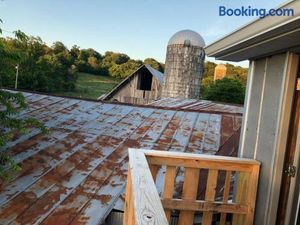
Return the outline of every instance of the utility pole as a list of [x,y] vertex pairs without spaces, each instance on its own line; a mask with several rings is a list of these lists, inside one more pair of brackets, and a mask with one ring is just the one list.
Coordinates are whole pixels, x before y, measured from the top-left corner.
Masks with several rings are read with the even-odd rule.
[[16,74],[15,85],[15,89],[17,89],[18,85],[18,78],[19,68],[19,64],[17,64],[15,68],[16,68]]

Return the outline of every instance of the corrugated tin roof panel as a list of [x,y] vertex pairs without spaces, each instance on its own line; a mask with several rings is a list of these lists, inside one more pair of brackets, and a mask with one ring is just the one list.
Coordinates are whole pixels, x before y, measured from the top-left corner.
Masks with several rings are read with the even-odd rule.
[[[238,136],[241,123],[241,116],[233,114],[217,114],[182,110],[177,105],[175,109],[165,109],[153,106],[142,107],[118,104],[113,104],[72,99],[28,93],[24,93],[30,107],[19,116],[37,118],[49,128],[51,134],[43,135],[36,129],[31,129],[28,134],[18,137],[8,145],[10,153],[23,168],[20,173],[13,174],[10,182],[1,184],[0,195],[0,224],[9,224],[13,223],[30,224],[61,224],[101,224],[110,211],[115,207],[119,209],[122,208],[123,196],[126,181],[128,157],[127,152],[128,147],[211,154],[218,154],[235,155],[238,147]],[[186,101],[197,108],[197,101]],[[225,112],[229,109],[224,105]],[[178,173],[179,181],[182,174]],[[158,188],[163,184],[158,182]],[[184,108],[189,105],[180,105]]]
[[169,98],[163,98],[152,103],[149,105],[160,107],[165,107],[170,109],[183,110],[194,110],[205,111],[209,113],[214,113],[218,112],[223,113],[229,113],[238,114],[242,115],[244,110],[243,106],[239,105],[236,105],[221,103],[214,102],[206,100],[187,99]]

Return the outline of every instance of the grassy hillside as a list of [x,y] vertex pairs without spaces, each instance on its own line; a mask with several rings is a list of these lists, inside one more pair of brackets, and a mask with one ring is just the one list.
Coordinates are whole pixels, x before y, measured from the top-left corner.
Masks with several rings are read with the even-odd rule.
[[107,93],[115,87],[115,86],[121,81],[112,77],[106,76],[104,76],[94,75],[86,73],[78,73],[78,78],[76,83],[76,87],[74,91],[62,92],[55,93],[57,94],[66,96],[77,97],[85,98],[96,99],[102,95],[103,94]]

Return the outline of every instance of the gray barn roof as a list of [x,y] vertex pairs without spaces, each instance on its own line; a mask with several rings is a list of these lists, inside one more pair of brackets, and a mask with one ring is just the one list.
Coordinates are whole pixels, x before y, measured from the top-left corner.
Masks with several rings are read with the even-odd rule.
[[[39,130],[33,129],[26,135],[17,137],[8,144],[9,149],[2,149],[11,153],[13,157],[23,168],[21,172],[13,174],[10,182],[2,183],[0,189],[0,224],[45,224],[50,225],[81,224],[100,225],[113,208],[122,209],[124,191],[126,180],[128,157],[127,151],[128,147],[209,154],[235,155],[237,151],[241,121],[241,116],[236,107],[228,105],[223,113],[224,105],[214,105],[209,112],[196,108],[185,109],[182,105],[178,107],[158,106],[136,106],[127,104],[112,104],[101,102],[51,96],[24,92],[29,108],[20,114],[23,118],[33,117],[43,122],[50,129],[50,134],[46,135],[41,134]],[[178,174],[179,181],[183,174]],[[164,183],[158,183],[159,187]],[[194,100],[193,104],[198,105]]]
[[159,80],[162,85],[164,81],[164,74],[157,70],[153,68],[149,65],[145,65],[145,66],[153,76],[154,76]]

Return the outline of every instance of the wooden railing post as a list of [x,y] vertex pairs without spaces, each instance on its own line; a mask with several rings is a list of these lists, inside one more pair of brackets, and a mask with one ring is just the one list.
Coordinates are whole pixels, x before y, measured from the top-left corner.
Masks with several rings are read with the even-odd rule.
[[[224,185],[223,202],[226,203],[228,202],[230,190],[231,180],[232,171],[226,171],[225,183]],[[220,225],[226,225],[226,221],[227,215],[226,213],[221,213],[220,221]]]
[[[174,198],[173,197],[174,191],[175,180],[176,174],[176,167],[172,166],[167,166],[166,171],[165,180],[165,184],[164,189],[163,198],[170,199]],[[165,213],[168,220],[170,223],[171,214],[171,210],[167,209],[165,209]]]
[[[164,212],[164,210],[153,179],[144,153],[142,150],[134,149],[129,149],[129,177],[127,186],[127,190],[132,192],[126,198],[126,200],[129,204],[129,206],[126,205],[128,212],[128,214],[125,213],[124,220],[125,225],[168,225],[168,222]],[[131,211],[133,211],[133,217],[135,221],[132,224],[131,220]]]
[[253,168],[252,172],[250,174],[249,186],[248,193],[247,203],[249,206],[249,211],[246,217],[246,225],[252,225],[254,221],[254,214],[256,199],[257,190],[259,175],[259,165],[254,165]]
[[[199,169],[191,168],[186,168],[185,173],[185,179],[183,187],[182,199],[187,200],[192,200],[192,201],[196,200],[197,196],[198,187],[199,179],[199,174],[200,170]],[[187,210],[188,211],[183,210],[180,212],[179,219],[179,225],[192,224],[193,224],[195,211]]]
[[[208,201],[213,202],[215,201],[215,197],[217,182],[218,174],[218,170],[209,170],[208,174],[206,190],[205,196],[205,200]],[[204,212],[203,215],[203,225],[211,225],[212,221],[213,213],[211,212]]]
[[126,193],[125,198],[125,207],[123,220],[123,224],[126,225],[135,225],[134,211],[133,206],[133,197],[132,188],[131,171],[129,167],[129,169],[127,179]]
[[[236,193],[235,202],[241,204],[247,204],[248,198],[247,200],[247,196],[249,191],[249,173],[243,172],[239,172],[237,179],[236,188]],[[246,225],[246,221],[245,214],[234,214],[233,217],[232,225]],[[247,212],[249,210],[248,208]]]

